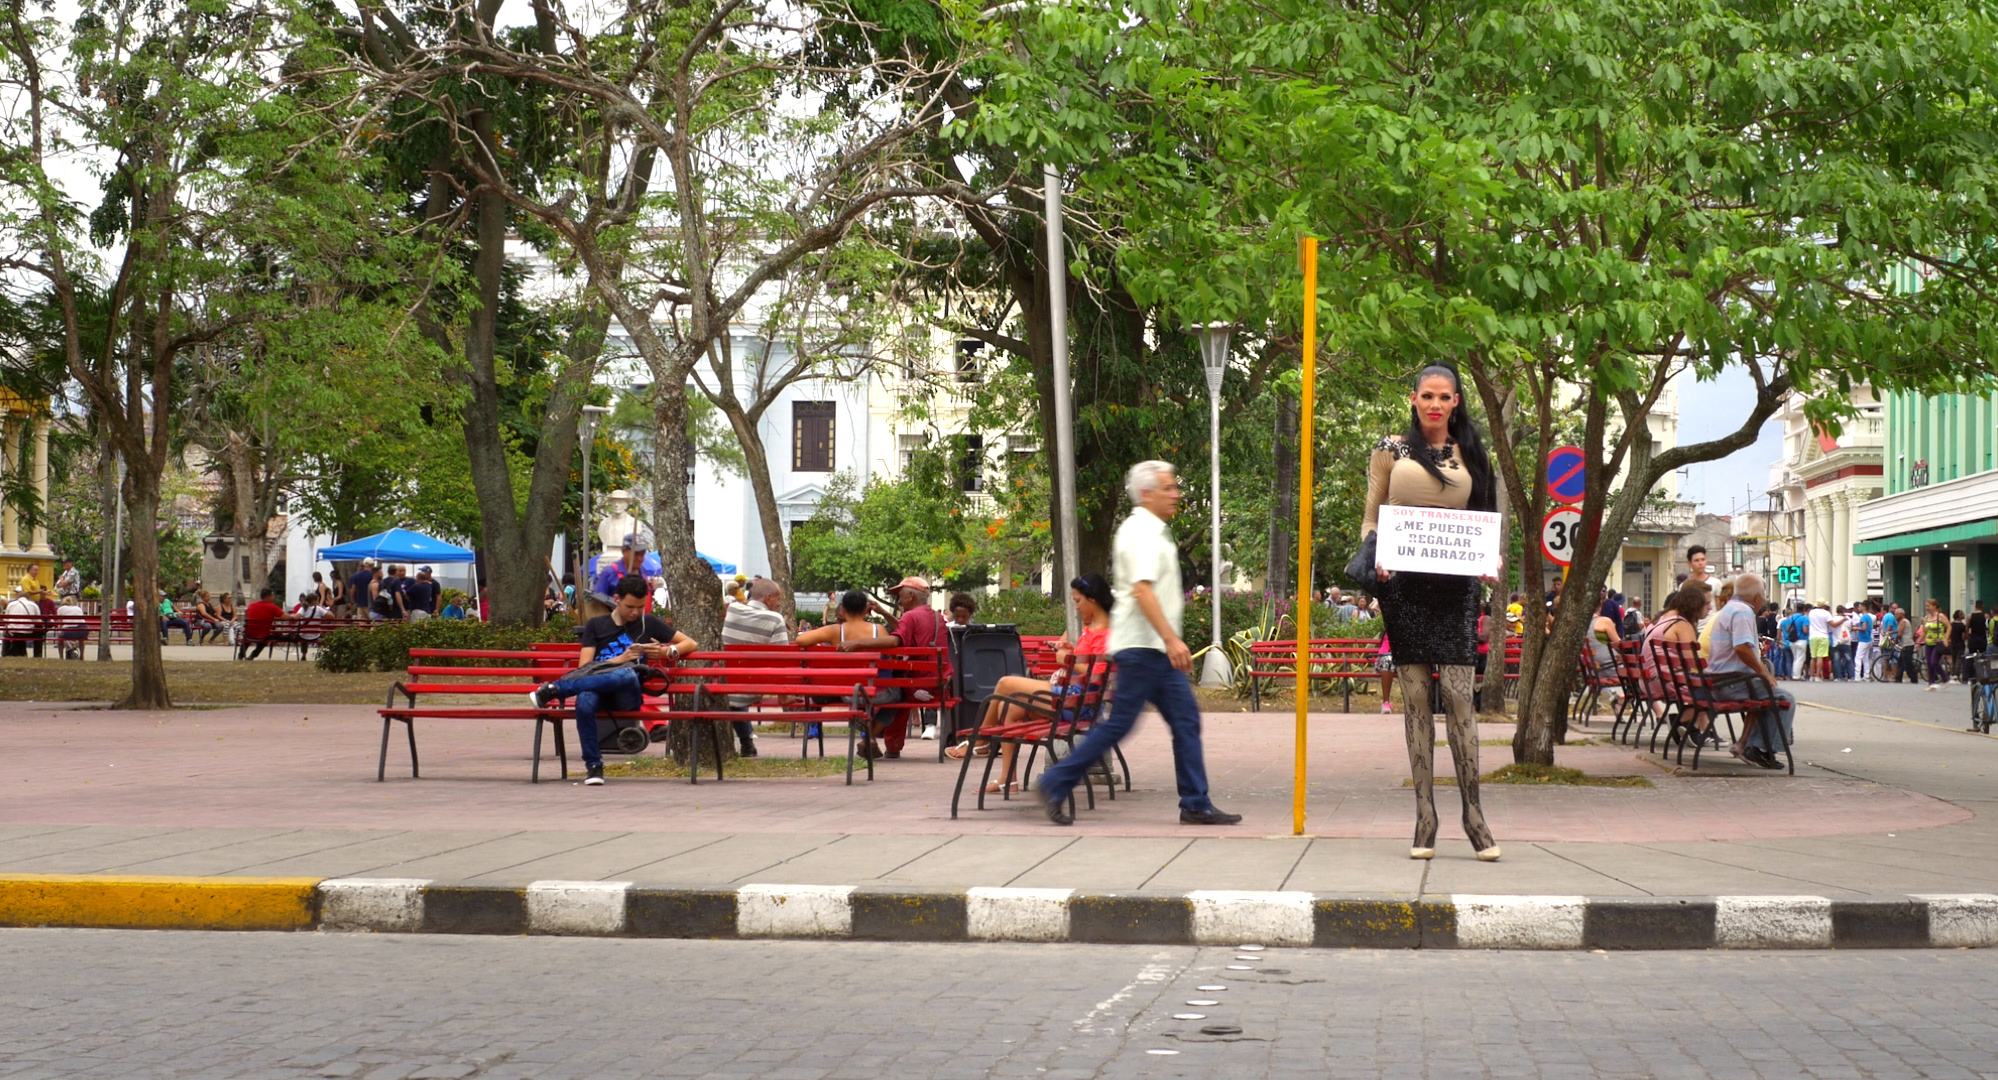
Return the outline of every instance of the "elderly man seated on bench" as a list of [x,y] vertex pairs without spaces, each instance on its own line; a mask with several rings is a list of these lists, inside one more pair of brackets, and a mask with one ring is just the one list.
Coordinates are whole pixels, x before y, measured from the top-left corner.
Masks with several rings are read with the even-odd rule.
[[695,642],[663,619],[644,610],[651,593],[643,576],[635,573],[623,576],[616,584],[611,614],[594,617],[579,630],[581,666],[559,681],[542,685],[532,693],[536,708],[546,708],[558,700],[573,697],[579,747],[586,766],[585,786],[601,786],[604,778],[597,723],[597,711],[634,711],[644,704],[638,664],[665,667],[698,649]]
[[1769,707],[1755,710],[1745,724],[1741,739],[1730,747],[1730,754],[1769,770],[1783,767],[1775,755],[1791,746],[1796,702],[1788,691],[1774,687],[1774,679],[1761,659],[1759,634],[1755,614],[1764,604],[1765,584],[1757,574],[1742,574],[1735,580],[1732,600],[1716,614],[1711,626],[1711,653],[1707,665],[1718,697],[1729,697],[1739,693],[1744,700],[1769,703]]

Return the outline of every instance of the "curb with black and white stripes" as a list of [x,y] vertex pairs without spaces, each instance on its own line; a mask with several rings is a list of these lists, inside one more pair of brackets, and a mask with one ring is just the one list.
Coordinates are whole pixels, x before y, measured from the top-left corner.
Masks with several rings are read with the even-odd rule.
[[316,924],[320,930],[465,934],[526,934],[677,938],[771,938],[1226,945],[1250,940],[1272,946],[1572,950],[1946,948],[1998,946],[1998,895],[1975,894],[1834,898],[1815,896],[1621,897],[1458,895],[1417,900],[1320,895],[1304,892],[1198,891],[1178,894],[1019,888],[927,890],[815,885],[756,884],[718,889],[645,887],[623,882],[541,881],[520,888],[437,883],[428,880],[348,878],[319,883]]

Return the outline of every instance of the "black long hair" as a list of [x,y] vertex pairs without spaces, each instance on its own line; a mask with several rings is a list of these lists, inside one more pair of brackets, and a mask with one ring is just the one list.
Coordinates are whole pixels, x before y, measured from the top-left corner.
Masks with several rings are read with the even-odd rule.
[[[1494,512],[1496,508],[1496,492],[1493,472],[1488,453],[1469,414],[1460,376],[1454,367],[1439,363],[1426,366],[1416,376],[1411,389],[1418,388],[1426,378],[1445,377],[1451,380],[1458,401],[1448,418],[1448,434],[1455,442],[1465,470],[1470,474],[1472,486],[1467,508],[1473,511]],[[1417,408],[1411,402],[1408,427],[1403,437],[1410,448],[1427,445]],[[1446,487],[1454,484],[1426,454],[1417,453],[1410,456],[1433,478]]]

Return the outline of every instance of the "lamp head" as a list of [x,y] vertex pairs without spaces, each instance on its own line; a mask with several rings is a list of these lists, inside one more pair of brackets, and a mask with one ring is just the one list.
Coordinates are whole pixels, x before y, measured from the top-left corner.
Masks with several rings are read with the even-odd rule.
[[1211,385],[1218,385],[1218,379],[1225,371],[1232,328],[1232,323],[1216,322],[1197,326],[1192,329],[1198,340],[1204,368]]

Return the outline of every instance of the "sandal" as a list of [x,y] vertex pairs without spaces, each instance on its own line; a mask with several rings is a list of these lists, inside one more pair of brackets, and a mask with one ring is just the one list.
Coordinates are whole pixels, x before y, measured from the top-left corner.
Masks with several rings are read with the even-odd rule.
[[985,794],[1019,794],[1025,791],[1024,785],[1014,781],[994,781],[987,784],[985,790]]
[[[965,758],[969,753],[973,753],[970,740],[966,740],[945,749],[945,753],[947,757],[958,760]],[[978,757],[992,757],[992,747],[990,743],[982,743],[975,752]]]

